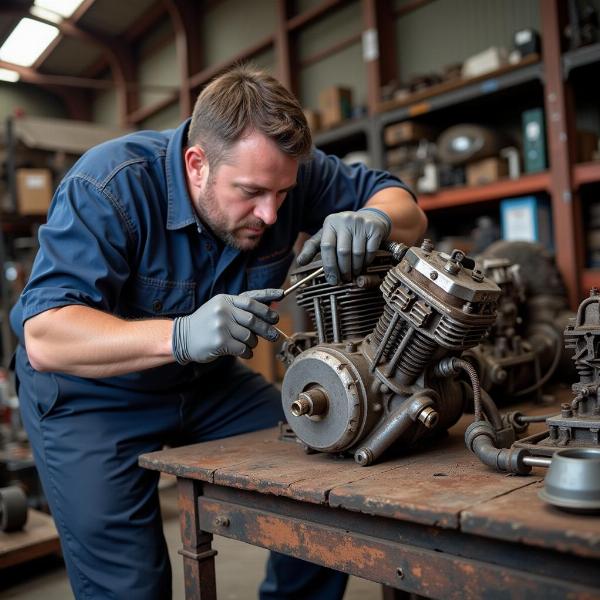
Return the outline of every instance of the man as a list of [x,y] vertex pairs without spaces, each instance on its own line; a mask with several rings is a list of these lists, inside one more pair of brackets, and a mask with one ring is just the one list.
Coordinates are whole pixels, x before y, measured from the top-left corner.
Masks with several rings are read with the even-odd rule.
[[[77,598],[165,599],[171,596],[171,576],[160,519],[156,474],[137,467],[137,456],[168,444],[179,445],[219,438],[275,425],[283,417],[277,390],[234,358],[250,356],[259,336],[274,341],[278,316],[267,304],[283,297],[279,288],[293,259],[292,245],[301,230],[313,235],[298,258],[305,264],[320,248],[331,283],[359,272],[386,236],[411,244],[424,233],[425,217],[401,182],[387,174],[357,166],[350,167],[311,148],[310,133],[298,102],[273,77],[239,66],[213,81],[199,96],[191,121],[170,132],[137,132],[92,149],[71,169],[57,190],[46,225],[40,229],[40,247],[29,282],[10,317],[21,342],[15,359],[21,410],[47,497],[60,533],[70,581]],[[271,556],[261,598],[341,598],[346,576],[280,555]]]

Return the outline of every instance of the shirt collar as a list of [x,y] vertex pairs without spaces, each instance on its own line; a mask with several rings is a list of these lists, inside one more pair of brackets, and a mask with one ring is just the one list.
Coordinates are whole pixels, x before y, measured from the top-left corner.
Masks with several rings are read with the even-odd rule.
[[179,229],[198,222],[188,192],[183,159],[183,150],[187,143],[187,135],[190,119],[188,119],[176,129],[168,142],[166,160],[166,171],[168,202],[167,229],[172,230]]

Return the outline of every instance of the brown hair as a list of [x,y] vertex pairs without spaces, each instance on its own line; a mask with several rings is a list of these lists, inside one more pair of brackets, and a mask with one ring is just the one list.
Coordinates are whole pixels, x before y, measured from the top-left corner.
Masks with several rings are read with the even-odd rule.
[[251,131],[261,132],[275,142],[282,152],[295,158],[301,159],[307,157],[310,152],[312,145],[311,133],[301,107],[297,99],[274,78],[266,73],[247,65],[236,65],[209,83],[198,96],[193,112],[188,137],[189,145],[200,144],[206,152],[209,164],[214,168],[217,164],[226,159],[228,149],[245,134]]

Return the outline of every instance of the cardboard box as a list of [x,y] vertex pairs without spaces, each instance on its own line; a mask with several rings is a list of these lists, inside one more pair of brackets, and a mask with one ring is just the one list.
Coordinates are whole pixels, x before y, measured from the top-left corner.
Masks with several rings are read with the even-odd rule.
[[550,206],[548,202],[534,196],[527,196],[502,200],[500,204],[502,239],[510,241],[520,241],[539,242],[549,250],[553,250],[553,242]]
[[16,170],[17,206],[18,212],[23,215],[46,215],[53,195],[52,175],[49,169],[20,168]]
[[321,127],[321,117],[319,112],[311,109],[304,109],[303,112],[307,121],[310,130],[313,133],[317,132]]
[[508,54],[505,48],[499,47],[491,47],[483,51],[466,59],[463,64],[462,69],[462,78],[467,78],[478,77],[497,70],[508,63]]
[[319,106],[321,117],[321,124],[323,128],[329,128],[339,124],[345,120],[350,118],[352,114],[352,90],[350,89],[337,86],[332,86],[321,91],[319,95]]
[[404,121],[386,127],[384,131],[384,141],[387,146],[393,146],[406,143],[415,143],[423,139],[434,141],[437,135],[434,129],[428,126],[412,121]]
[[505,160],[495,157],[489,158],[467,164],[466,169],[466,180],[468,186],[474,186],[487,184],[497,181],[508,174],[508,166]]

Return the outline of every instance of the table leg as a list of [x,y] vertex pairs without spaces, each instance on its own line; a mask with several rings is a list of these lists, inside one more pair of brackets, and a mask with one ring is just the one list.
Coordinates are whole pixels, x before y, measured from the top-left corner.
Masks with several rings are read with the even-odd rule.
[[216,600],[216,590],[214,557],[218,553],[211,548],[212,534],[202,531],[199,525],[198,497],[201,492],[201,483],[188,479],[178,478],[178,491],[180,515],[180,524],[183,547],[179,552],[183,557],[185,594],[186,600]]

